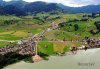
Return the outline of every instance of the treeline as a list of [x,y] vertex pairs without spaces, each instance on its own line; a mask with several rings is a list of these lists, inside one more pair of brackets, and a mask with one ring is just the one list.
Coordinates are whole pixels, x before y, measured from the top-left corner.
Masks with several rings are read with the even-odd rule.
[[79,19],[68,20],[67,23],[72,22],[76,22],[85,21],[83,22],[87,21],[85,22],[90,21],[94,18],[100,17],[100,14],[98,13],[92,13],[90,14],[86,14],[82,15],[82,17],[83,18]]
[[[26,22],[27,23],[28,21],[28,23],[32,22],[34,20],[30,19],[29,20],[25,19],[27,20],[24,19],[22,20],[1,20],[0,22],[0,26],[6,26],[14,24],[18,25],[23,24],[24,26]],[[31,22],[29,22],[29,21],[30,21]]]

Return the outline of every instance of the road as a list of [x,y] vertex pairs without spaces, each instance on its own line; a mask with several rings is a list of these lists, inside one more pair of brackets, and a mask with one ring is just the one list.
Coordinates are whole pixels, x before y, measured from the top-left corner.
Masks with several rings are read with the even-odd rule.
[[[36,42],[40,41],[43,37],[43,35],[47,32],[51,31],[52,29],[53,28],[49,28],[45,30],[44,31],[33,36],[28,38],[29,39],[19,41],[16,45],[12,46],[8,46],[6,47],[0,48],[0,54],[4,55],[5,54],[11,52],[15,52],[22,55],[34,55],[35,53],[35,49],[34,51],[36,44]],[[2,40],[0,41],[4,41],[6,40]],[[10,41],[8,42],[12,42],[14,41]]]

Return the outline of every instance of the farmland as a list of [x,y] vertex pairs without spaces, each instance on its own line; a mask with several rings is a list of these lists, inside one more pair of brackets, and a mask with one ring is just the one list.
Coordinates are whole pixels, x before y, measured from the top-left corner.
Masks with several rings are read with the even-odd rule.
[[[95,25],[94,23],[97,21],[99,21],[100,17],[98,14],[95,14],[95,17],[92,17],[92,14],[79,13],[73,14],[64,13],[58,12],[58,14],[51,15],[53,14],[49,13],[39,13],[35,15],[31,16],[32,15],[24,16],[19,16],[19,17],[11,15],[5,16],[4,15],[0,16],[0,38],[1,42],[0,43],[0,47],[2,47],[12,44],[14,44],[21,40],[26,39],[29,37],[30,37],[36,34],[40,33],[44,30],[50,27],[52,27],[51,24],[53,22],[58,25],[59,29],[56,29],[51,31],[44,34],[45,38],[41,41],[47,41],[47,42],[51,40],[62,40],[64,39],[69,41],[74,40],[74,41],[79,40],[81,41],[82,40],[86,37],[95,37],[100,36],[100,32],[97,31],[99,31]],[[68,45],[67,46],[72,44],[72,47],[75,44],[77,46],[81,46],[81,44],[79,43],[72,43],[70,41],[70,44],[66,44],[66,45],[64,44],[65,46]],[[59,49],[59,46],[53,42],[51,45],[52,46],[58,46]],[[49,43],[47,43],[42,44],[45,45]],[[75,25],[77,25],[77,29],[76,27]],[[95,34],[93,33],[94,31],[95,33]],[[64,48],[63,45],[62,48]],[[54,49],[56,48],[54,47],[53,47]],[[56,49],[57,52],[58,50]],[[51,51],[54,52],[55,52],[55,51]],[[39,46],[41,46],[40,44]],[[62,52],[61,50],[60,52]],[[91,31],[93,32],[90,32]]]

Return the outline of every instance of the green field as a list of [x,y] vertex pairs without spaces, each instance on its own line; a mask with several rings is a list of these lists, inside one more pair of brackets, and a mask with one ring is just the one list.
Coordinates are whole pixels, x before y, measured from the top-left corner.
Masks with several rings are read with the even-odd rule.
[[[66,45],[64,45],[62,46],[62,45],[58,45],[58,43],[54,43],[54,42],[41,42],[38,44],[38,51],[44,53],[44,54],[53,55],[57,53],[62,53],[65,52],[66,50],[65,48],[67,48]],[[61,44],[61,43],[60,43]],[[58,46],[57,45],[58,45]]]
[[65,42],[50,42],[46,41],[42,42],[42,41],[38,43],[38,52],[39,52],[49,55],[61,54],[66,52],[70,50],[70,47],[74,46],[78,46],[76,47],[83,45],[81,43],[75,42],[69,42],[71,41]]

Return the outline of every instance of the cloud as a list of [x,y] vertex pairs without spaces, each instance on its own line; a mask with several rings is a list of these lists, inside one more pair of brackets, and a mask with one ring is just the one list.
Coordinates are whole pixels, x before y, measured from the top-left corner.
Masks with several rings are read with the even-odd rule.
[[95,5],[100,4],[100,0],[23,0],[29,2],[39,1],[52,2],[57,3],[61,3],[67,6],[77,7],[89,5]]
[[100,0],[63,0],[62,2],[63,4],[68,6],[77,7],[89,5],[95,5],[100,4]]

